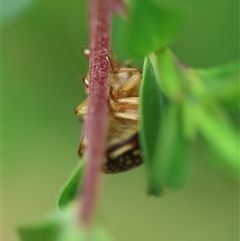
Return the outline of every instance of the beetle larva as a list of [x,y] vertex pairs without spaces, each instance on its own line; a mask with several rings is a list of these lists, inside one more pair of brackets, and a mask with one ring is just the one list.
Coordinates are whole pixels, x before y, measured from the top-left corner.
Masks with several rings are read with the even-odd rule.
[[[136,167],[143,163],[142,156],[139,144],[138,136],[139,128],[139,92],[142,73],[140,69],[122,66],[116,61],[109,59],[111,65],[109,79],[109,96],[108,100],[109,104],[109,126],[107,144],[106,153],[103,168],[103,173],[117,173],[126,171]],[[84,115],[87,113],[88,101],[86,98],[75,110],[76,115]],[[83,156],[86,145],[85,137],[83,136],[80,144],[78,153],[81,158]],[[89,72],[83,79],[86,88],[86,92],[88,93],[89,77]]]

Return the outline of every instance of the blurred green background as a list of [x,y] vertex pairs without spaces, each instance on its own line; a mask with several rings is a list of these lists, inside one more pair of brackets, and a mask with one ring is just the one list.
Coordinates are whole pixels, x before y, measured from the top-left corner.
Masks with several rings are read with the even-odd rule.
[[[78,161],[77,152],[81,129],[81,124],[73,113],[73,109],[85,98],[81,79],[88,69],[88,62],[81,52],[81,47],[88,47],[88,38],[85,1],[73,0],[66,1],[28,0],[3,0],[2,61],[2,113],[3,131],[2,135],[3,177],[3,241],[18,241],[15,229],[18,225],[30,223],[56,207],[56,201],[59,191]],[[237,241],[239,237],[239,193],[236,185],[213,171],[206,161],[206,154],[199,151],[199,158],[192,161],[192,171],[185,187],[162,198],[147,197],[146,192],[145,172],[143,166],[128,173],[104,177],[100,205],[106,223],[117,241],[150,240],[179,241]],[[188,12],[188,22],[182,35],[172,48],[177,56],[184,62],[193,67],[209,67],[225,63],[239,58],[239,0],[233,0],[183,0],[182,2]],[[116,53],[121,56],[121,47],[115,47]]]

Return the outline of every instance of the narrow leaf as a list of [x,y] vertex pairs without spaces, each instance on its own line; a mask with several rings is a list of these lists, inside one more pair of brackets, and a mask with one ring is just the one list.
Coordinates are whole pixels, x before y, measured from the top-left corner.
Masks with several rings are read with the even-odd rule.
[[154,177],[154,182],[155,190],[158,190],[158,187],[162,187],[166,188],[166,181],[171,162],[172,157],[175,150],[174,149],[176,145],[177,137],[177,108],[175,105],[170,107],[165,117],[157,134],[158,137],[157,142],[158,148],[155,150],[153,158],[152,170],[152,174]]
[[225,169],[225,172],[228,172],[234,178],[238,179],[239,171],[239,166],[240,162],[239,157],[239,134],[234,129],[228,122],[224,122],[216,113],[208,111],[207,109],[201,108],[197,114],[197,123],[199,131],[209,146],[216,154],[216,155],[221,158],[217,158],[217,162],[215,162],[220,168]]
[[234,62],[228,64],[208,69],[197,69],[193,70],[202,80],[208,94],[213,98],[214,98],[219,101],[235,105],[237,104],[238,106],[239,90],[240,92],[239,83],[239,75],[240,73],[239,62]]
[[[169,103],[168,99],[164,95],[161,91],[157,83],[149,57],[147,57],[144,62],[142,82],[140,94],[141,99],[140,108],[141,115],[140,124],[140,137],[141,147],[143,152],[143,156],[146,168],[147,175],[150,190],[152,189],[150,186],[152,185],[151,174],[151,167],[154,153],[156,148],[158,148],[157,143],[156,144],[158,130],[160,127],[161,120],[168,107]],[[158,192],[161,193],[160,189]]]
[[61,209],[65,208],[66,206],[75,200],[80,191],[81,187],[84,169],[84,161],[82,160],[81,159],[78,165],[73,172],[61,191],[57,203],[58,201],[58,207]]
[[161,89],[167,97],[174,101],[178,101],[182,100],[183,96],[184,80],[184,76],[181,70],[181,68],[173,54],[169,48],[163,48],[158,51],[152,54],[151,55],[151,59],[153,66],[157,79],[158,82]]
[[186,180],[188,171],[188,143],[185,138],[182,131],[182,123],[180,114],[181,114],[179,105],[174,104],[169,107],[168,111],[161,124],[161,128],[158,130],[157,137],[157,147],[154,153],[153,160],[152,158],[151,173],[153,182],[152,183],[152,190],[151,190],[154,195],[161,195],[162,189],[169,190],[174,189],[182,187]]
[[182,107],[182,117],[183,129],[184,135],[187,140],[192,140],[196,139],[197,133],[196,122],[195,118],[196,120],[195,112],[198,105],[194,99],[193,97],[192,99],[190,95],[183,100]]
[[166,178],[166,183],[165,185],[167,189],[176,189],[181,187],[185,184],[188,173],[189,165],[189,160],[188,156],[189,148],[189,143],[184,135],[182,128],[182,121],[177,118],[178,120],[176,129],[177,133],[175,136],[176,138],[175,146],[171,149],[172,154],[167,175]]

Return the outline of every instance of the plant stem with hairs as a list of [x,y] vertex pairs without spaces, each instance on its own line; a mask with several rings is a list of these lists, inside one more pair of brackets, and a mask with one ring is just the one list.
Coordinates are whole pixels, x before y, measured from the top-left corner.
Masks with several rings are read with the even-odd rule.
[[107,104],[108,94],[108,84],[110,63],[108,59],[110,46],[110,22],[113,11],[120,10],[123,5],[120,0],[110,1],[112,0],[89,0],[89,16],[90,38],[90,80],[88,101],[89,101],[84,130],[84,134],[87,140],[88,145],[85,156],[86,160],[86,170],[84,178],[84,183],[83,190],[80,196],[80,219],[83,224],[87,226],[91,224],[91,219],[95,205],[100,181],[100,174],[105,152],[108,128],[108,108]]

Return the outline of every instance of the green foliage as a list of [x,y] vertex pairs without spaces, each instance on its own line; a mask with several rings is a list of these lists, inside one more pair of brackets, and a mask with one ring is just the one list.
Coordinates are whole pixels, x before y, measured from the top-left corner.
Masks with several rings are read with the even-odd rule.
[[235,63],[225,65],[206,70],[198,70],[188,69],[187,73],[192,83],[202,87],[197,90],[193,85],[191,88],[194,93],[195,91],[195,108],[193,118],[195,127],[204,139],[204,143],[203,145],[211,150],[215,157],[211,161],[215,166],[223,171],[231,177],[238,181],[239,171],[239,126],[234,124],[239,122],[239,104],[238,100],[240,92],[238,80],[239,72],[239,64]]
[[223,170],[238,181],[239,169],[239,136],[236,131],[230,123],[226,120],[222,120],[215,112],[205,109],[203,108],[199,108],[196,114],[197,116],[197,123],[196,123],[200,133],[204,139],[206,143],[217,156],[212,161]]
[[156,148],[152,162],[153,162],[152,169],[151,171],[154,178],[155,193],[158,193],[158,186],[169,190],[181,187],[184,183],[187,175],[187,169],[188,167],[187,162],[187,158],[188,146],[182,132],[180,116],[180,109],[178,105],[172,104],[169,108],[166,115],[161,124],[161,127],[157,133],[158,139],[157,138],[158,148]]
[[[180,106],[177,104],[169,104],[169,99],[166,98],[158,84],[154,74],[150,58],[146,58],[145,60],[143,72],[141,94],[141,103],[140,108],[141,116],[140,131],[141,143],[147,172],[149,193],[157,196],[164,194],[167,189],[173,189],[182,185],[186,179],[187,161],[187,143],[183,136],[181,125],[182,124],[181,119],[178,118],[180,114]],[[179,81],[177,77],[171,78],[177,72],[176,71],[171,74],[169,79],[175,81],[175,86],[170,83],[169,85],[175,92],[178,81]],[[161,78],[168,79],[169,77],[169,71],[163,72]],[[166,62],[170,62],[170,68],[174,67],[171,61],[169,61],[169,54],[166,55]],[[165,60],[161,55],[161,59]],[[165,89],[169,89],[167,85]]]
[[160,87],[167,97],[168,96],[171,100],[179,102],[183,97],[183,89],[184,83],[183,79],[184,77],[181,72],[180,67],[178,64],[176,59],[173,54],[169,48],[164,47],[152,54],[151,55],[151,59],[158,82]]
[[58,221],[57,215],[54,214],[54,215],[48,218],[44,221],[40,222],[37,224],[30,225],[25,227],[20,227],[18,230],[19,235],[21,239],[21,241],[43,241],[41,240],[50,241],[58,241],[59,239],[59,234],[61,231],[61,223],[62,222]]
[[[144,157],[146,164],[150,193],[156,195],[161,195],[165,190],[177,188],[182,186],[186,179],[189,167],[188,154],[192,142],[196,143],[202,137],[204,141],[201,148],[206,151],[209,149],[214,153],[215,157],[211,162],[233,178],[237,180],[239,173],[238,141],[239,137],[238,131],[234,126],[226,109],[221,104],[222,101],[234,103],[239,95],[239,90],[237,80],[238,69],[236,64],[230,65],[208,70],[195,70],[180,63],[168,48],[164,47],[146,59],[143,72],[141,95],[141,123],[140,134]],[[163,92],[171,104],[166,105],[167,110],[163,112],[161,106],[161,98]],[[217,91],[213,86],[218,84],[218,78],[221,86]],[[211,95],[212,90],[214,94]]]
[[202,80],[207,92],[206,94],[211,97],[215,99],[225,106],[226,108],[234,110],[239,111],[239,78],[240,74],[239,70],[240,62],[233,62],[228,64],[209,69],[198,69],[194,70],[195,74],[199,76]]
[[[160,123],[165,113],[168,106],[169,102],[161,91],[156,81],[154,72],[149,58],[147,57],[144,62],[142,82],[140,94],[141,98],[140,109],[140,113],[141,117],[140,122],[140,136],[141,146],[146,167],[148,176],[148,184],[150,193],[155,193],[155,187],[153,177],[151,174],[153,159],[155,151],[158,147],[157,138],[158,129],[160,129]],[[159,195],[163,190],[158,190]]]
[[124,39],[124,45],[126,49],[133,57],[142,58],[147,55],[163,46],[170,44],[179,34],[184,24],[184,15],[179,9],[175,9],[171,7],[161,4],[156,1],[152,0],[132,0],[130,3],[130,12],[123,39]]
[[80,241],[84,241],[88,240],[97,241],[112,241],[111,237],[107,234],[105,229],[99,222],[95,222],[91,229],[86,229],[82,228],[78,221],[77,216],[77,210],[73,207],[60,211],[56,211],[44,220],[36,224],[31,225],[19,228],[18,231],[21,241]]
[[[162,196],[166,191],[182,187],[188,175],[189,161],[188,154],[197,143],[201,142],[200,149],[205,152],[210,150],[213,154],[213,159],[209,161],[226,174],[237,180],[239,175],[239,130],[235,124],[239,122],[239,63],[235,63],[204,70],[193,69],[182,64],[166,46],[176,40],[184,24],[184,15],[181,10],[160,4],[152,0],[132,0],[130,4],[130,14],[127,22],[118,19],[115,31],[114,37],[119,44],[123,42],[126,50],[132,57],[145,58],[140,96],[141,100],[140,107],[141,118],[140,125],[140,140],[145,162],[148,184],[148,192],[153,195]],[[69,205],[75,200],[81,187],[84,165],[81,161],[63,188],[58,199],[58,207],[64,210],[56,212],[44,221],[38,224],[20,228],[19,233],[22,241],[77,241],[85,240],[91,235],[91,240],[104,241],[110,240],[103,227],[97,223],[93,225],[92,233],[79,228],[76,220],[76,208],[68,209]],[[45,45],[51,47],[47,38]],[[56,41],[52,41],[54,47]],[[51,27],[48,31],[52,33]],[[73,35],[75,39],[75,30]]]
[[[166,191],[182,187],[188,175],[189,163],[188,153],[191,147],[201,136],[204,140],[202,148],[213,150],[217,156],[215,164],[235,178],[238,173],[238,162],[236,150],[237,135],[229,120],[228,115],[221,106],[222,103],[236,107],[236,102],[239,92],[236,79],[239,70],[236,64],[230,65],[208,70],[195,70],[182,64],[166,46],[177,38],[184,23],[184,15],[182,11],[153,1],[144,0],[140,1],[132,0],[130,4],[130,14],[127,23],[116,17],[114,25],[117,30],[113,36],[114,42],[120,43],[122,35],[125,48],[130,55],[138,58],[146,56],[144,63],[143,74],[140,97],[141,101],[140,108],[141,119],[140,124],[140,140],[145,162],[148,184],[148,192],[156,196],[163,195]],[[84,167],[81,161],[79,165],[75,170],[61,191],[58,201],[59,209],[65,208],[75,200],[81,185]],[[227,145],[225,141],[226,136],[228,140]]]
[[84,166],[84,161],[82,160],[80,160],[78,165],[74,170],[70,177],[62,189],[60,193],[60,195],[58,199],[58,207],[61,209],[65,208],[65,207],[73,201],[77,197],[78,193],[80,190],[83,176]]

